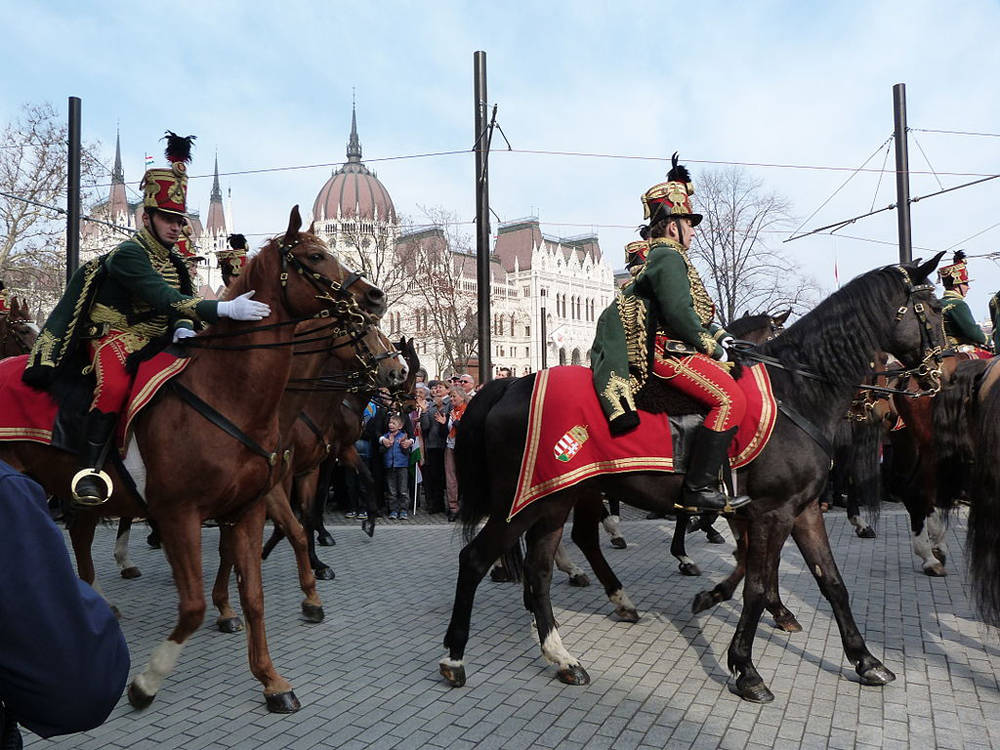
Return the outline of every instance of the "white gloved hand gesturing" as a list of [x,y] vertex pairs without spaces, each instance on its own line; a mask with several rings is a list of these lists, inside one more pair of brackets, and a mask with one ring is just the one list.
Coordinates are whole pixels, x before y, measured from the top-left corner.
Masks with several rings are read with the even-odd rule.
[[252,300],[255,290],[251,290],[231,300],[218,302],[218,316],[241,321],[255,321],[265,319],[270,313],[270,307],[265,303]]
[[734,336],[727,335],[722,338],[720,342],[722,347],[728,350],[735,342]]
[[173,343],[178,343],[180,340],[190,338],[196,336],[196,332],[194,330],[187,328],[178,328],[174,331],[172,339]]

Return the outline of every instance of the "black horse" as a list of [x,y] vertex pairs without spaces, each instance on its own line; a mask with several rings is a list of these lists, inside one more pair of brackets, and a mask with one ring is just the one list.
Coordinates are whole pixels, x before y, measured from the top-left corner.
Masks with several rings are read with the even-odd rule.
[[[941,258],[940,254],[927,263],[884,267],[860,276],[759,350],[776,364],[768,365],[775,395],[783,406],[769,443],[757,459],[738,474],[742,490],[755,499],[740,515],[748,533],[747,572],[742,615],[729,648],[730,690],[745,699],[762,703],[774,699],[752,662],[751,648],[762,610],[778,600],[777,568],[781,547],[791,533],[825,596],[831,602],[848,658],[865,684],[884,685],[895,675],[869,652],[850,611],[848,593],[835,564],[816,498],[825,484],[830,458],[825,447],[846,410],[876,351],[889,351],[907,366],[934,372],[944,342],[939,304],[926,280]],[[561,681],[585,685],[590,679],[580,662],[565,649],[555,625],[549,595],[553,555],[569,512],[580,500],[592,504],[601,491],[612,493],[647,511],[672,509],[680,494],[682,475],[647,472],[600,475],[537,500],[507,522],[525,446],[534,376],[490,383],[470,404],[459,432],[456,450],[463,494],[462,521],[469,537],[488,514],[486,525],[462,551],[453,614],[443,643],[450,653],[440,663],[441,674],[455,687],[465,684],[464,656],[476,588],[492,562],[526,532],[525,605],[535,616],[543,657],[558,666]]]

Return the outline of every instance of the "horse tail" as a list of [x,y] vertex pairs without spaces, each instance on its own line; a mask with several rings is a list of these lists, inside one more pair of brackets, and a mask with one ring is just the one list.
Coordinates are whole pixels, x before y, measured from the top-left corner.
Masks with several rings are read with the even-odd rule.
[[490,412],[506,393],[509,387],[519,379],[509,378],[500,378],[487,383],[469,403],[463,415],[456,433],[455,458],[459,492],[461,498],[459,515],[466,540],[470,541],[474,535],[478,523],[490,513],[490,480],[489,449],[485,422]]
[[864,506],[866,513],[866,522],[876,531],[880,514],[881,494],[880,448],[883,432],[882,424],[865,421],[852,423],[852,438],[850,447],[851,457],[849,463],[854,494],[859,506]]
[[950,381],[933,399],[932,419],[936,453],[936,472],[938,492],[935,502],[938,507],[947,510],[954,509],[953,500],[967,484],[977,449],[972,442],[972,410],[981,376],[987,364],[987,360],[960,361]]
[[997,459],[1000,455],[1000,390],[992,387],[975,408],[974,436],[978,459],[975,463],[970,490],[971,499],[967,533],[967,562],[974,600],[981,618],[988,626],[1000,627],[1000,463]]

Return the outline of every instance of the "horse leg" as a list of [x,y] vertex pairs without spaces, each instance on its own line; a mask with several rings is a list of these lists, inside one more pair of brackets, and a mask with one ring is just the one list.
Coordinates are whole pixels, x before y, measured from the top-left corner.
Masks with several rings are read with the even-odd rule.
[[279,526],[276,523],[273,528],[270,536],[264,544],[262,548],[261,559],[266,560],[275,547],[285,538],[285,534]]
[[495,514],[490,516],[485,524],[472,541],[464,547],[459,556],[459,568],[452,614],[444,640],[444,645],[450,653],[439,662],[439,672],[454,687],[463,687],[466,681],[464,653],[467,644],[476,589],[489,568],[502,553],[518,542],[522,523],[516,526],[507,523],[505,518]]
[[[727,578],[710,590],[699,592],[695,597],[692,603],[692,613],[697,614],[731,598],[736,588],[743,580],[746,573],[747,527],[746,521],[737,517],[728,519],[736,541],[736,550],[734,551],[735,565],[733,570]],[[678,531],[680,528],[680,516],[678,512]]]
[[[752,662],[752,647],[754,637],[766,604],[774,599],[774,594],[777,590],[777,567],[781,549],[792,527],[792,519],[783,517],[778,511],[764,514],[749,525],[747,532],[746,571],[743,594],[743,607],[739,621],[728,651],[728,666],[732,676],[728,686],[730,691],[747,701],[759,703],[766,703],[775,699]],[[813,503],[818,515],[819,506]]]
[[154,649],[147,667],[133,680],[128,689],[128,700],[135,709],[144,709],[151,704],[166,677],[175,669],[183,644],[197,629],[203,620],[206,606],[203,590],[201,559],[201,528],[200,519],[193,511],[171,515],[165,514],[160,519],[161,541],[171,568],[179,598],[178,607],[178,620],[168,639]]
[[259,550],[262,540],[266,508],[264,501],[252,505],[231,531],[232,549],[242,607],[246,621],[249,664],[252,673],[264,686],[264,693],[268,710],[277,713],[292,713],[300,709],[301,705],[292,690],[292,685],[278,674],[269,655],[264,624],[264,607]]
[[358,478],[363,489],[363,493],[367,511],[367,518],[363,520],[361,525],[362,529],[369,537],[373,537],[375,526],[375,518],[378,514],[375,481],[367,461],[362,459],[358,464],[357,468]]
[[321,469],[315,468],[307,475],[297,478],[293,478],[292,485],[293,498],[300,509],[306,544],[306,551],[311,569],[316,579],[335,580],[335,571],[318,558],[316,550],[316,537],[313,532],[318,532],[320,543],[323,544],[323,534],[328,535],[332,543],[332,537],[323,527],[323,504],[321,497],[325,497],[325,488],[322,495],[318,492],[321,485]]
[[572,685],[589,685],[590,677],[576,658],[569,653],[562,643],[552,609],[550,594],[553,558],[562,536],[566,515],[560,514],[544,517],[527,530],[524,586],[526,607],[533,613],[542,654],[546,661],[558,667],[558,677],[561,682]]
[[688,532],[692,515],[679,509],[675,517],[675,526],[670,548],[671,555],[678,560],[680,574],[688,576],[701,576],[701,571],[693,560],[687,556],[685,538]]
[[141,576],[141,571],[129,561],[128,550],[128,546],[133,518],[126,516],[122,516],[119,520],[114,551],[114,558],[119,568],[121,577],[127,579],[133,579]]
[[212,600],[219,613],[216,621],[216,625],[219,631],[225,633],[235,633],[243,630],[243,625],[241,619],[231,605],[229,597],[229,587],[230,575],[233,568],[233,557],[228,532],[228,527],[222,526],[218,545],[219,559],[219,565],[212,591]]
[[853,491],[849,491],[847,498],[847,514],[850,524],[854,527],[856,536],[867,539],[876,538],[876,534],[869,524],[861,520],[860,515],[860,507],[856,496]]
[[554,562],[556,567],[569,576],[569,585],[579,587],[585,587],[590,585],[590,582],[584,571],[571,559],[564,545],[560,542],[557,546],[554,555]]
[[[333,572],[328,566],[324,566],[317,558],[312,540],[312,531],[316,531],[317,541],[320,546],[335,546],[335,541],[332,535],[324,526],[324,513],[335,466],[335,462],[328,457],[319,466],[315,492],[307,512],[304,513],[304,518],[308,518],[308,526],[310,537],[310,554],[313,559],[313,567],[317,577],[332,581]],[[330,579],[319,574],[322,569],[331,572]]]
[[574,506],[574,520],[572,532],[573,541],[585,556],[593,571],[604,586],[606,594],[614,607],[615,613],[623,620],[629,622],[638,622],[639,616],[636,608],[630,599],[601,551],[595,511],[597,507],[596,503],[580,501]]
[[707,541],[712,544],[720,544],[725,543],[725,539],[723,535],[714,528],[714,524],[719,515],[717,512],[711,511],[702,514],[699,523],[699,528],[705,532]]
[[924,509],[922,499],[910,497],[905,504],[910,515],[913,553],[921,560],[922,571],[927,575],[934,577],[945,576],[947,572],[943,564],[934,553],[934,541],[932,541],[929,525],[929,521],[935,510]]
[[832,555],[824,523],[816,503],[810,503],[795,521],[792,535],[825,598],[830,602],[840,631],[845,652],[861,679],[862,684],[882,686],[895,679],[895,675],[870,653],[852,615],[848,593]]
[[946,563],[948,552],[946,537],[947,525],[947,518],[945,512],[940,508],[936,507],[933,512],[929,515],[925,521],[928,536],[931,546],[931,552],[940,563],[942,573],[946,573],[944,566]]
[[276,525],[281,527],[291,543],[295,555],[300,587],[305,596],[301,606],[302,615],[308,622],[317,623],[322,621],[325,616],[321,601],[316,590],[316,580],[309,560],[307,539],[305,531],[293,512],[285,490],[279,485],[272,488],[265,497],[266,511]]
[[601,524],[610,538],[610,542],[611,546],[617,549],[625,549],[627,544],[620,527],[620,502],[616,499],[609,499],[610,512],[601,502]]

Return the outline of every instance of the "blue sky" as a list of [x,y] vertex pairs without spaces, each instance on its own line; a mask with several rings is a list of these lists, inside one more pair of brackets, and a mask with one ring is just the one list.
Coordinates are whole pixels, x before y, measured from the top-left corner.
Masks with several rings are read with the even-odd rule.
[[[138,181],[146,153],[160,154],[164,129],[199,135],[192,175],[209,174],[216,149],[222,172],[342,161],[349,131],[353,88],[357,91],[358,124],[366,161],[388,188],[401,215],[419,218],[419,205],[440,206],[470,221],[474,214],[473,155],[376,162],[384,157],[468,148],[473,144],[473,51],[487,51],[489,102],[499,104],[499,121],[515,149],[571,151],[665,158],[676,149],[688,160],[857,167],[892,131],[892,84],[907,83],[910,127],[1000,133],[1000,102],[994,81],[1000,68],[1000,5],[996,2],[766,2],[728,3],[602,2],[548,3],[398,2],[172,3],[168,6],[117,2],[0,2],[6,24],[0,121],[7,122],[26,101],[50,101],[62,113],[71,94],[83,98],[84,139],[102,141],[104,161],[113,161],[115,127],[120,124],[126,180]],[[499,136],[491,163],[491,204],[503,221],[537,213],[548,233],[567,236],[595,230],[616,268],[631,227],[642,222],[640,194],[665,174],[665,161],[504,154]],[[958,245],[973,254],[1000,250],[1000,226],[964,241],[998,221],[999,180],[913,205],[913,244],[936,250]],[[332,167],[222,177],[223,188],[232,190],[236,229],[249,234],[278,232],[295,202],[307,213]],[[822,236],[789,243],[783,247],[825,290],[832,290],[834,257],[842,280],[897,258],[894,245]],[[913,134],[937,172],[1000,173],[1000,139],[917,132]],[[753,167],[751,173],[788,198],[799,221],[810,215],[847,177],[845,172]],[[808,223],[807,229],[893,202],[893,175],[886,175],[876,198],[877,174],[860,174]],[[973,259],[971,304],[977,317],[986,318],[986,298],[1000,287],[1000,265],[987,259]],[[888,212],[842,230],[844,235],[894,242],[896,214]],[[190,204],[206,211],[211,178],[192,181]],[[939,189],[930,174],[913,176],[911,192],[918,196]],[[911,170],[929,169],[911,136]],[[973,178],[941,174],[946,188]]]

